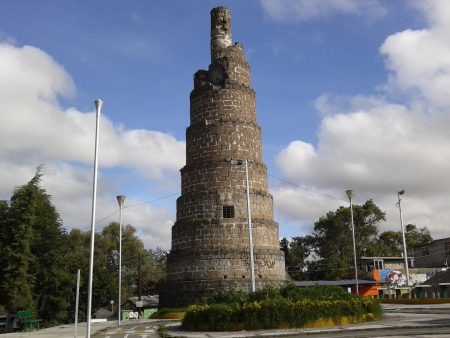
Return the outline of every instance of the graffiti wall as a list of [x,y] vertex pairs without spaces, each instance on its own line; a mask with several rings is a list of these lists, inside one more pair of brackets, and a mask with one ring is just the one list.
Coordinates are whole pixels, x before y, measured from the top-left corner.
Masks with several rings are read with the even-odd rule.
[[[379,280],[385,281],[389,283],[389,287],[393,288],[407,286],[405,274],[400,271],[396,270],[382,269],[384,270],[379,270]],[[421,284],[425,282],[433,276],[432,271],[427,273],[410,273],[410,285],[414,285]]]

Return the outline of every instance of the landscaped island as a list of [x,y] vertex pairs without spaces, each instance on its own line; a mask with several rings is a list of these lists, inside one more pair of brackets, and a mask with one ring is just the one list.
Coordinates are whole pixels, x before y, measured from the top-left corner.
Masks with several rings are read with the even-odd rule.
[[290,285],[278,290],[269,288],[253,293],[230,291],[220,293],[204,304],[190,306],[185,315],[182,326],[187,330],[218,331],[252,330],[263,329],[314,327],[320,327],[355,323],[359,322],[377,320],[381,318],[382,314],[381,306],[376,299],[361,297],[349,294],[344,289],[337,287],[321,286],[299,289]]

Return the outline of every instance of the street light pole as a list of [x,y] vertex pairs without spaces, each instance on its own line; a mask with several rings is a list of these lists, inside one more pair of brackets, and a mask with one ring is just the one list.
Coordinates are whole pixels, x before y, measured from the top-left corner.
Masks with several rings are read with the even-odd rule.
[[405,190],[400,190],[402,191],[398,191],[398,202],[400,217],[403,245],[403,251],[404,261],[406,273],[406,281],[408,287],[409,285],[409,269],[408,264],[407,249],[405,236],[405,232],[401,207],[401,200],[400,195],[403,195],[405,192]]
[[251,285],[251,292],[255,292],[256,288],[255,279],[254,256],[253,251],[252,226],[251,210],[250,201],[249,183],[248,164],[248,159],[244,160],[232,160],[230,164],[236,165],[240,165],[244,164],[245,166],[246,187],[247,205],[247,219],[248,223],[249,243],[249,259],[250,263]]
[[123,195],[117,195],[116,198],[118,202],[120,209],[119,233],[119,280],[118,301],[118,324],[120,327],[121,319],[121,292],[122,270],[122,214],[123,204],[125,200],[126,197]]
[[100,99],[95,100],[96,114],[96,124],[95,143],[94,166],[93,186],[92,201],[91,226],[90,250],[89,269],[88,296],[87,320],[87,324],[86,337],[90,338],[91,330],[91,322],[92,300],[93,269],[95,232],[95,221],[96,205],[97,183],[98,159],[99,128],[99,124],[101,109],[103,103],[104,102]]
[[356,294],[359,295],[359,284],[358,280],[357,261],[356,251],[355,234],[355,229],[354,224],[353,213],[352,202],[353,190],[347,190],[346,193],[350,203],[351,224],[352,230],[353,245],[354,263],[355,272],[356,290]]
[[251,208],[250,203],[249,183],[248,166],[248,160],[246,159],[244,163],[245,163],[246,184],[247,206],[248,225],[249,239],[249,246],[250,264],[251,274],[252,292],[255,292],[256,288],[255,282],[254,259],[253,249],[252,228]]

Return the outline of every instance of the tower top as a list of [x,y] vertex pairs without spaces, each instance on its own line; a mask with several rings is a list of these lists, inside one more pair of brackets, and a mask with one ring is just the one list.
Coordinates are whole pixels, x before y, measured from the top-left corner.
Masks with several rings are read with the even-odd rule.
[[222,50],[232,45],[231,21],[230,12],[229,8],[221,7],[216,7],[211,10],[211,56],[215,55],[215,52]]

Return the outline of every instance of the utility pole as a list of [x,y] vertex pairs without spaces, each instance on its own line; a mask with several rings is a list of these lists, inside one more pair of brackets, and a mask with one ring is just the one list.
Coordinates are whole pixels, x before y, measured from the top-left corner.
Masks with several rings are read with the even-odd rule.
[[398,191],[398,202],[400,217],[402,235],[403,245],[403,252],[404,260],[406,275],[406,281],[408,287],[409,285],[409,270],[408,263],[407,250],[404,225],[401,207],[401,200],[400,195],[403,195],[405,192],[405,190],[400,190],[402,191]]
[[351,222],[352,232],[353,244],[354,264],[355,273],[356,289],[356,294],[359,295],[359,283],[358,278],[357,263],[356,248],[355,235],[355,231],[353,213],[352,202],[353,190],[347,190],[346,193],[350,203]]

